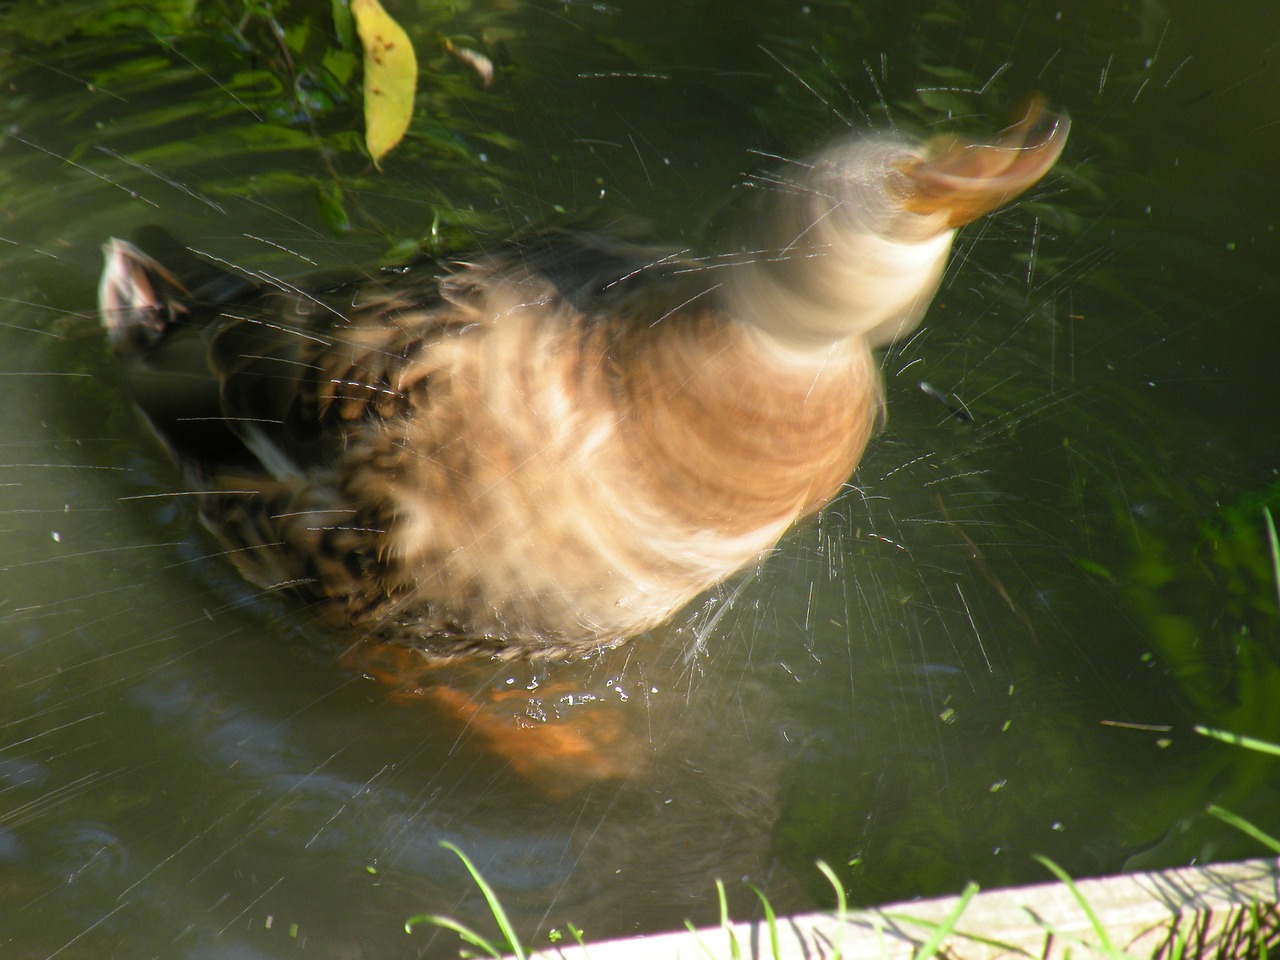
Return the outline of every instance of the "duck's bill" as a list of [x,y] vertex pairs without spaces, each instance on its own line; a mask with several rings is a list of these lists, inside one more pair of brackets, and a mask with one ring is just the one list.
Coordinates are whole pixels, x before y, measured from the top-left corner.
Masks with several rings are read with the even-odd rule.
[[1052,167],[1062,153],[1070,128],[1069,117],[1046,109],[1043,99],[1031,100],[1022,117],[1002,132],[993,144],[972,143],[952,138],[937,140],[930,144],[924,157],[914,157],[901,164],[900,171],[905,175],[908,194],[903,200],[904,208],[920,214],[947,213],[947,227],[955,228],[970,222],[1015,198],[1039,181]]

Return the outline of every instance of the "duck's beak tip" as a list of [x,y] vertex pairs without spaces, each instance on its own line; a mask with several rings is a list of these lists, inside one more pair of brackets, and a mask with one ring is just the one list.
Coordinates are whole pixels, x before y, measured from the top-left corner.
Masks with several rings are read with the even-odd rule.
[[1061,156],[1069,134],[1071,122],[1067,113],[1048,110],[1044,96],[1035,95],[1028,98],[1016,121],[1002,131],[993,143],[976,143],[953,138],[936,139],[921,157],[913,157],[899,167],[907,182],[907,194],[903,201],[904,208],[920,214],[945,213],[946,228],[956,228],[972,221],[1023,193],[1045,176]]

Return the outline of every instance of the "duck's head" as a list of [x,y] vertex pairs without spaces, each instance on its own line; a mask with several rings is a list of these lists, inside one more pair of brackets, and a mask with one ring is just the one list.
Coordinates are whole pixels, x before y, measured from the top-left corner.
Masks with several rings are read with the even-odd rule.
[[762,219],[761,255],[731,278],[727,295],[735,313],[783,346],[803,352],[822,351],[840,341],[859,336],[873,345],[885,344],[910,331],[919,322],[939,283],[956,229],[1022,194],[1050,170],[1065,146],[1070,124],[1066,116],[1048,111],[1041,100],[1033,100],[1022,116],[991,143],[974,143],[947,136],[916,145],[898,135],[876,135],[838,141],[804,164],[774,199],[772,211]]

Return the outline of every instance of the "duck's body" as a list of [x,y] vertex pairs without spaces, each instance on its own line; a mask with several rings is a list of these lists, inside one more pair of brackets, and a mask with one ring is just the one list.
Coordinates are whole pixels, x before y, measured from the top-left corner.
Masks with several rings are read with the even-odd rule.
[[[780,196],[756,253],[716,269],[584,234],[548,233],[464,261],[425,261],[367,278],[300,288],[235,279],[180,249],[111,241],[101,291],[103,317],[116,352],[129,357],[143,382],[158,376],[164,399],[138,388],[139,403],[201,486],[204,517],[245,574],[259,585],[288,587],[314,600],[329,619],[421,648],[432,658],[584,653],[652,629],[701,592],[764,555],[790,526],[834,497],[855,466],[880,414],[879,376],[871,348],[914,327],[938,284],[955,226],[1025,188],[1053,164],[1065,137],[1065,122],[1026,147],[1042,117],[1028,118],[1003,145],[930,159],[904,143],[874,141],[842,146],[808,167],[793,196]],[[207,372],[167,358],[208,355]],[[167,396],[172,381],[183,385],[180,406]],[[1005,162],[992,174],[990,153],[1001,151]]]

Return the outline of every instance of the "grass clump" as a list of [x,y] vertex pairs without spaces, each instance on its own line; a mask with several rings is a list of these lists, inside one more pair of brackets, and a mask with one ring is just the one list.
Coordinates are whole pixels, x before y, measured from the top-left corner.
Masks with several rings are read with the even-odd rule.
[[426,924],[453,931],[466,943],[482,951],[490,957],[499,958],[506,954],[514,956],[520,960],[527,960],[528,955],[496,894],[469,858],[456,845],[443,840],[440,845],[457,856],[482,895],[503,939],[501,943],[497,944],[464,924],[449,917],[437,914],[422,914],[409,918],[404,924],[406,933],[412,933],[415,927]]

